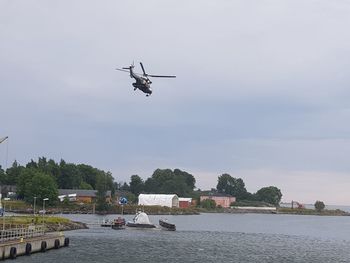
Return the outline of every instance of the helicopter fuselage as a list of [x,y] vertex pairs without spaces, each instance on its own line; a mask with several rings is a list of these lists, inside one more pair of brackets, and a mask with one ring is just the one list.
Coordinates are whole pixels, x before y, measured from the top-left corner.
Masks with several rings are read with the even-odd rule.
[[135,79],[137,81],[134,83],[132,83],[134,90],[138,89],[147,94],[148,97],[152,92],[150,85],[152,82],[147,78],[142,77],[134,73],[132,67],[130,67],[130,77]]

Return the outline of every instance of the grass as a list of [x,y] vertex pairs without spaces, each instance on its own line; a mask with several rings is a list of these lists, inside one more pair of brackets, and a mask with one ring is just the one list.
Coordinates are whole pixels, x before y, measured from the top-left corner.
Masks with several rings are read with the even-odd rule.
[[310,209],[302,208],[303,209],[295,208],[294,209],[290,208],[281,207],[279,208],[278,209],[278,213],[291,214],[311,215],[315,215],[334,216],[349,216],[350,214],[350,213],[338,209],[334,210],[326,210],[318,211],[314,209]]
[[4,217],[0,219],[0,223],[4,223],[8,225],[28,225],[33,223],[36,224],[41,224],[43,220],[44,219],[45,224],[63,224],[68,223],[71,221],[69,219],[58,217],[44,216],[44,218],[43,217],[38,215],[39,216],[4,216]]
[[273,205],[265,202],[259,201],[242,200],[240,201],[238,201],[232,204],[231,206],[238,206],[243,207],[247,206],[254,207],[276,207]]
[[14,210],[18,209],[22,210],[23,209],[27,209],[31,208],[31,205],[26,203],[26,202],[18,200],[10,200],[6,201],[2,200],[2,204],[4,208],[5,206],[5,210]]

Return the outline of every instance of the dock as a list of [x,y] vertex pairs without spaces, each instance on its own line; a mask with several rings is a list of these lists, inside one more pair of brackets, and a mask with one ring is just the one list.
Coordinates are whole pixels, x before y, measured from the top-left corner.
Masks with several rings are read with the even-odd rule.
[[0,260],[10,259],[14,259],[18,256],[25,255],[29,255],[33,253],[40,252],[44,252],[50,249],[57,249],[69,246],[69,238],[66,238],[62,232],[54,233],[45,233],[45,226],[29,226],[23,227],[10,229],[0,230]]

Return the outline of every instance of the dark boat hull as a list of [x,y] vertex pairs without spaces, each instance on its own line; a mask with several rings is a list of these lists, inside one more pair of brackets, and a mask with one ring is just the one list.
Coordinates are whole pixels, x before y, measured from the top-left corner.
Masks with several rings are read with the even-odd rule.
[[163,220],[159,220],[159,225],[164,229],[170,231],[175,231],[176,229],[176,228],[175,224],[172,224]]
[[112,229],[117,230],[121,230],[125,229],[125,225],[118,224],[114,224],[113,226],[112,224]]
[[125,225],[126,223],[124,218],[118,217],[118,218],[114,220],[112,225],[112,229],[118,230],[123,229],[125,229]]
[[136,223],[128,222],[126,224],[127,227],[138,228],[156,228],[156,226],[152,224],[140,224]]

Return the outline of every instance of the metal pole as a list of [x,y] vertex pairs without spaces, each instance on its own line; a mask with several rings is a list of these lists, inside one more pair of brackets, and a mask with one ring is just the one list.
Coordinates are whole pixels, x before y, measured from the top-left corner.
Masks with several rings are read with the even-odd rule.
[[44,214],[46,214],[45,207],[45,201],[48,201],[50,199],[48,198],[44,198],[43,201],[43,226],[45,224],[44,221]]
[[44,215],[45,211],[44,213],[45,209],[45,199],[43,199],[43,205],[42,218],[42,222],[44,225]]
[[5,230],[5,202],[3,205],[3,230]]
[[35,212],[36,198],[38,197],[34,197],[34,206],[33,211],[34,209],[33,213],[35,218]]

